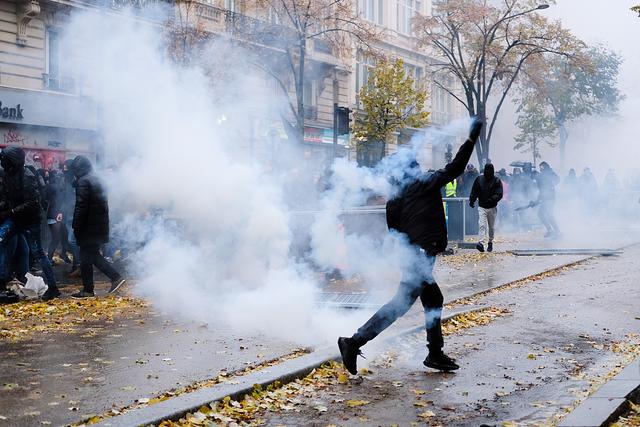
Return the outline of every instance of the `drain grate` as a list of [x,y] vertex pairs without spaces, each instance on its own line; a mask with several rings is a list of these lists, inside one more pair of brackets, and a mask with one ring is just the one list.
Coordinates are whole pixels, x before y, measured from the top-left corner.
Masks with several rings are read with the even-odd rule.
[[318,305],[325,307],[349,309],[377,309],[381,307],[383,303],[380,295],[367,293],[347,293],[327,292],[319,293]]
[[595,255],[606,256],[621,255],[624,251],[613,249],[520,249],[509,251],[509,252],[517,256],[538,256],[561,255]]

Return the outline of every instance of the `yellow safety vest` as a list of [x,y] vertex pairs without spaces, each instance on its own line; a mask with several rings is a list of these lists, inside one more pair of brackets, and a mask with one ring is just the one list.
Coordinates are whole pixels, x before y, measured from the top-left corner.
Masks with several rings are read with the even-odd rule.
[[445,189],[445,196],[448,197],[456,197],[457,185],[457,181],[455,180],[451,182],[446,184]]

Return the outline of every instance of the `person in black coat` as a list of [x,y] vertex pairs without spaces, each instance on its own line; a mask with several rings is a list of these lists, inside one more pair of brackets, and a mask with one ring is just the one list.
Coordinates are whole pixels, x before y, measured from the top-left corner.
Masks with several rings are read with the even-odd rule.
[[101,182],[94,172],[89,159],[81,155],[75,158],[71,165],[71,170],[76,178],[76,199],[73,217],[73,228],[76,240],[80,250],[81,273],[83,285],[83,290],[73,295],[74,298],[84,298],[94,296],[93,266],[95,266],[111,280],[111,287],[108,293],[113,293],[125,282],[122,277],[105,259],[100,252],[101,245],[109,241],[109,212],[107,196],[104,188]]
[[51,238],[48,249],[48,255],[51,260],[58,245],[62,246],[61,258],[67,263],[72,263],[67,254],[70,252],[73,254],[73,250],[68,240],[68,229],[66,225],[66,213],[64,207],[64,179],[60,171],[51,171],[49,181],[45,189],[47,201],[47,223],[50,230]]
[[[44,276],[48,289],[42,297],[43,300],[50,300],[60,295],[49,259],[42,246],[41,233],[41,218],[42,212],[38,180],[35,174],[25,167],[25,152],[19,147],[12,146],[4,149],[0,155],[0,163],[5,171],[4,190],[4,197],[0,205],[0,221],[6,229],[1,245],[6,245],[14,235],[22,234],[28,243],[30,253],[40,261]],[[7,253],[4,249],[1,253]]]
[[475,144],[482,128],[482,121],[475,120],[472,125],[469,137],[462,145],[454,159],[443,168],[432,173],[422,174],[415,161],[405,173],[403,185],[398,195],[387,203],[387,221],[389,228],[405,234],[412,246],[416,259],[411,268],[403,273],[403,279],[394,298],[380,309],[350,338],[340,336],[338,343],[344,365],[351,374],[357,374],[357,357],[360,353],[360,348],[373,339],[409,310],[419,296],[425,311],[428,347],[429,353],[424,362],[425,366],[444,371],[451,371],[459,368],[455,361],[444,354],[442,350],[444,343],[441,328],[441,317],[443,302],[443,296],[432,274],[436,255],[446,249],[448,240],[441,188],[461,175],[473,152]]
[[480,240],[476,246],[480,252],[484,252],[484,242],[488,233],[488,238],[487,251],[493,252],[493,243],[495,231],[495,223],[497,216],[497,205],[503,196],[503,188],[501,180],[496,176],[494,166],[490,163],[486,163],[483,174],[475,179],[470,196],[469,204],[473,209],[477,200],[479,204],[479,226]]
[[547,162],[540,163],[540,173],[537,174],[535,179],[538,186],[539,193],[538,200],[530,204],[530,206],[538,206],[538,214],[539,218],[546,229],[545,238],[557,238],[561,235],[559,227],[555,219],[554,211],[556,196],[556,187],[560,181],[559,177]]

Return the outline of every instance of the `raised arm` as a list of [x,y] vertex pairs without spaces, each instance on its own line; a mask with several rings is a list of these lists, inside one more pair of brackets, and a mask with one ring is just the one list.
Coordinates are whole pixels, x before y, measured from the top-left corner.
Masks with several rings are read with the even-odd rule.
[[482,128],[483,122],[477,118],[475,118],[471,126],[471,127],[468,139],[464,142],[453,160],[442,169],[435,171],[433,175],[434,185],[441,187],[445,185],[460,176],[464,172],[465,168],[469,161]]

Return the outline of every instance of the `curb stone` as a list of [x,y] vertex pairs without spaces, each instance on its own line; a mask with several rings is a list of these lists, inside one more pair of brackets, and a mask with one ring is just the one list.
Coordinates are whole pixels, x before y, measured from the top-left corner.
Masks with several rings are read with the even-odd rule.
[[[223,383],[191,392],[148,406],[105,419],[93,425],[97,427],[126,427],[146,425],[156,425],[165,419],[177,420],[186,414],[197,410],[204,405],[221,400],[228,396],[236,400],[253,391],[254,385],[258,384],[264,387],[277,381],[285,384],[304,377],[320,366],[331,361],[339,361],[341,357],[336,345],[319,349],[309,354],[285,362],[241,377],[233,378],[235,384]],[[384,342],[422,331],[425,327],[421,326],[406,329],[385,338]],[[481,310],[482,308],[475,307],[470,309],[456,310],[442,318],[442,322],[445,323],[456,316]]]
[[602,386],[575,409],[557,426],[560,427],[597,427],[606,426],[613,422],[623,413],[628,409],[628,401],[633,400],[637,401],[640,397],[640,357],[638,357],[620,373]]

